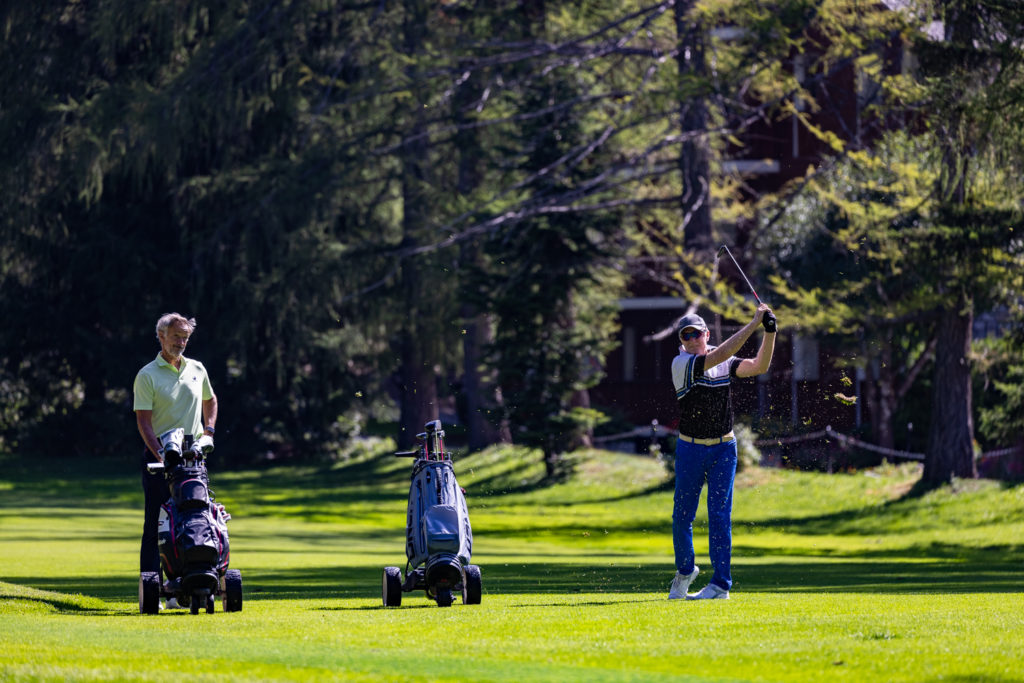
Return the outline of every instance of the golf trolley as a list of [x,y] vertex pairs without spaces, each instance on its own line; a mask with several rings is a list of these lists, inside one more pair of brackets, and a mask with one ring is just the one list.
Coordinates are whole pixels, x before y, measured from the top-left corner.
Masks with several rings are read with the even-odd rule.
[[216,503],[210,490],[205,458],[213,449],[212,439],[204,436],[185,447],[184,431],[179,428],[159,436],[166,457],[164,463],[148,463],[147,468],[151,473],[164,472],[172,495],[161,508],[158,525],[159,548],[162,568],[167,580],[162,584],[159,572],[141,572],[139,591],[140,612],[154,615],[160,611],[160,598],[174,598],[181,607],[189,607],[193,616],[203,609],[210,614],[215,612],[215,596],[222,596],[224,612],[233,612],[242,610],[242,584],[240,571],[229,569],[229,545],[226,523],[230,518],[223,505]]
[[482,588],[480,568],[470,563],[472,548],[472,534],[464,492],[456,482],[450,453],[444,450],[444,433],[439,419],[425,424],[426,431],[418,435],[421,445],[416,450],[394,453],[399,457],[415,457],[407,511],[406,545],[407,563],[405,581],[399,567],[385,567],[383,575],[382,598],[384,606],[400,606],[403,592],[425,589],[427,597],[446,607],[452,605],[454,592],[461,591],[463,604],[480,604]]

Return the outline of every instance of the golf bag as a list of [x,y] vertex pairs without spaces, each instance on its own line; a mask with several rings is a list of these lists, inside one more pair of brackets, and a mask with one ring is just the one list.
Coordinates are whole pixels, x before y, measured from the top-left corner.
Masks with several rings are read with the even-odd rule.
[[226,522],[231,518],[222,504],[216,503],[210,490],[205,458],[213,449],[212,439],[201,437],[193,444],[180,428],[159,436],[165,454],[163,463],[151,463],[146,466],[150,472],[163,471],[168,483],[171,495],[161,508],[158,523],[158,538],[161,564],[166,580],[161,582],[158,572],[142,572],[140,578],[140,611],[145,614],[157,614],[160,609],[160,597],[174,598],[180,606],[188,606],[195,615],[202,606],[209,613],[214,613],[214,596],[223,596],[224,611],[233,612],[242,610],[242,587],[240,571],[228,568],[230,553]]
[[442,562],[454,567],[469,564],[472,551],[472,534],[467,505],[464,493],[457,483],[451,461],[432,461],[420,459],[416,461],[413,471],[407,511],[407,536],[406,551],[409,565],[415,567],[426,563],[428,576],[433,567]]
[[385,567],[383,594],[385,606],[401,605],[401,593],[421,588],[442,607],[451,605],[453,591],[461,590],[464,604],[479,604],[481,595],[480,567],[470,564],[473,540],[465,494],[456,479],[450,453],[444,451],[443,432],[439,419],[426,424],[426,432],[417,436],[422,441],[420,449],[395,455],[416,458],[413,468],[408,501],[406,532],[407,575],[404,584],[398,567]]
[[183,587],[186,591],[195,580],[192,575],[203,574],[218,577],[227,569],[230,553],[226,522],[230,517],[223,506],[210,499],[208,477],[205,465],[201,461],[196,466],[177,465],[168,477],[172,497],[162,506],[158,526],[160,550],[165,576],[169,579],[184,579]]

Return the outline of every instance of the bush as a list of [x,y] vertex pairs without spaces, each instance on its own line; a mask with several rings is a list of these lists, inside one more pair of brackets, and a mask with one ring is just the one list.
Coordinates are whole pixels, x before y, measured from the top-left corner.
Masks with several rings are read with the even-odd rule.
[[735,423],[734,430],[737,440],[738,457],[737,464],[737,471],[740,472],[760,464],[762,459],[762,455],[755,442],[758,438],[758,434],[753,431],[751,427],[743,423]]

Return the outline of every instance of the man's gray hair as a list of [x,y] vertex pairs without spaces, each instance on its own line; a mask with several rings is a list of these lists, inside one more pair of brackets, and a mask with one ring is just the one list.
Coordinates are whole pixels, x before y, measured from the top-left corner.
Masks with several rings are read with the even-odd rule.
[[156,325],[156,333],[159,341],[161,332],[173,324],[179,322],[189,328],[189,334],[193,332],[197,325],[195,318],[186,318],[182,315],[178,313],[166,313],[159,318]]

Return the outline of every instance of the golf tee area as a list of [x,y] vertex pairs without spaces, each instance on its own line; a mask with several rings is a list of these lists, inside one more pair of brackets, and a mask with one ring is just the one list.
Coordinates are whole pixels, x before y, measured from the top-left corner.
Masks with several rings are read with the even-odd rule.
[[[733,585],[730,600],[667,600],[674,572],[671,534],[672,482],[663,465],[653,458],[594,450],[573,452],[565,478],[547,481],[539,453],[505,445],[455,458],[454,468],[466,493],[473,530],[473,562],[482,569],[482,603],[439,607],[421,592],[406,593],[399,608],[382,606],[382,568],[404,565],[409,463],[391,456],[392,444],[381,440],[344,461],[224,470],[211,458],[209,483],[231,515],[231,567],[242,571],[245,609],[211,614],[165,609],[156,615],[140,615],[137,593],[142,494],[132,458],[38,459],[0,455],[0,681],[813,681],[1024,681],[1020,652],[1024,631],[1024,485],[986,480],[960,481],[924,492],[913,488],[921,476],[917,465],[889,465],[842,475],[749,467],[737,475],[733,519]],[[690,590],[700,589],[710,577],[704,497],[693,532],[701,574]]]

